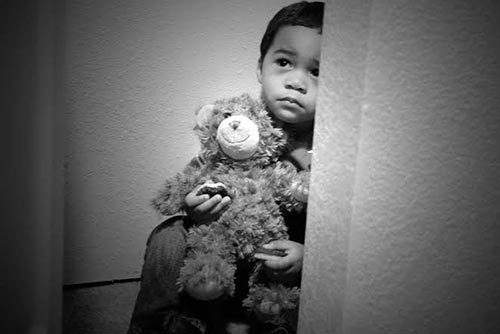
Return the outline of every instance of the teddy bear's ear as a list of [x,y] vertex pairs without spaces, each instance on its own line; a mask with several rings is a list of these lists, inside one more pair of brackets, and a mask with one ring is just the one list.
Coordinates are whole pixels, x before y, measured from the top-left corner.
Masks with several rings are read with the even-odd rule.
[[196,123],[199,128],[201,128],[209,124],[209,122],[213,115],[215,106],[212,104],[207,104],[198,110],[196,114]]

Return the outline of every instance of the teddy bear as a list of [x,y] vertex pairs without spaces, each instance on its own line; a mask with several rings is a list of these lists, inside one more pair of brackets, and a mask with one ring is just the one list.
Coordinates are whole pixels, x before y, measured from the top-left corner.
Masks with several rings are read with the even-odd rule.
[[201,150],[199,155],[203,163],[188,166],[181,172],[166,180],[160,193],[153,201],[153,206],[164,216],[178,213],[185,209],[185,196],[197,187],[199,194],[230,196],[231,203],[216,221],[203,225],[190,227],[187,234],[187,253],[178,281],[179,292],[185,292],[197,300],[212,300],[225,296],[233,296],[235,289],[235,273],[239,263],[244,262],[252,267],[248,282],[248,294],[242,305],[263,321],[281,327],[292,327],[296,324],[300,287],[271,281],[263,273],[263,264],[252,256],[257,252],[283,256],[279,251],[271,251],[261,247],[270,241],[288,238],[284,217],[291,213],[305,211],[307,203],[309,172],[299,171],[289,162],[278,160],[289,147],[288,139],[282,128],[276,126],[260,100],[252,99],[247,93],[237,97],[222,99],[197,110],[195,131],[200,141]]

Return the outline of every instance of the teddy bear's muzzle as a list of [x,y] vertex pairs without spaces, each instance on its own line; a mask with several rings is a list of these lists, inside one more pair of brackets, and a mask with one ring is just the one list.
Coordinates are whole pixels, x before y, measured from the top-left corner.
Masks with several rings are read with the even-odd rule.
[[240,115],[231,116],[223,120],[218,127],[217,138],[223,152],[233,159],[238,160],[248,159],[257,151],[260,139],[258,127],[254,122],[247,117]]

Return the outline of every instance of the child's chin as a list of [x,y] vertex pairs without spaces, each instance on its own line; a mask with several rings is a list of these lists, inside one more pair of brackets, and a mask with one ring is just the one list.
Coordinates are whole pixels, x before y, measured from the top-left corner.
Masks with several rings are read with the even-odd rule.
[[292,124],[297,124],[302,122],[302,120],[298,116],[297,114],[287,110],[281,110],[275,114],[278,119],[285,123]]

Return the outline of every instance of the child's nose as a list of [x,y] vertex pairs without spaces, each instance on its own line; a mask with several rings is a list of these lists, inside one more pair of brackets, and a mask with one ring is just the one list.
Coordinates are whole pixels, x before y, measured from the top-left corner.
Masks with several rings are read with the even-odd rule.
[[294,90],[298,91],[303,94],[307,94],[307,87],[305,75],[300,71],[296,71],[295,73],[291,73],[290,75],[285,82],[285,88]]

